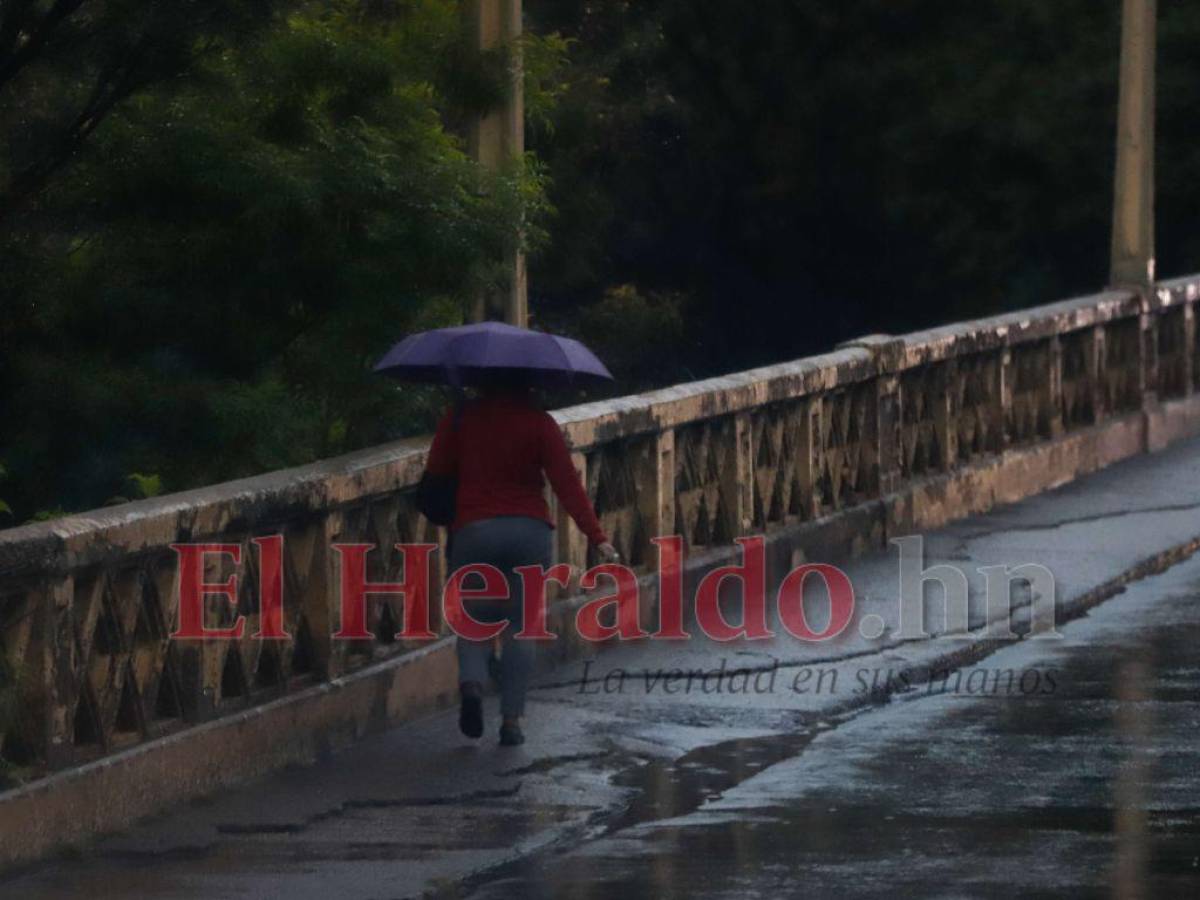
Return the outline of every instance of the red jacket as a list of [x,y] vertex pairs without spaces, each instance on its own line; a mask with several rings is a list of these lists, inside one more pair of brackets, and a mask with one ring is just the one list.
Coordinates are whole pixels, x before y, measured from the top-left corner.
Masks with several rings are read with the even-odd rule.
[[527,516],[542,519],[553,525],[545,498],[543,472],[565,509],[593,545],[608,541],[572,462],[560,428],[552,417],[519,397],[489,396],[466,403],[456,427],[453,409],[440,420],[427,459],[426,471],[435,475],[458,475],[456,518],[451,528],[458,529],[471,522],[498,516]]

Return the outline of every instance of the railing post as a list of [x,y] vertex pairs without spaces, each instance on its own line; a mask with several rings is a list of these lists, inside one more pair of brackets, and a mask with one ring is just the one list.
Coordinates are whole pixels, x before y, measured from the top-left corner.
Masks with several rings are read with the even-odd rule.
[[1095,325],[1089,331],[1086,362],[1088,383],[1090,388],[1094,423],[1100,423],[1106,416],[1106,391],[1105,382],[1106,348],[1105,342],[1106,334],[1104,325]]
[[951,471],[957,462],[958,454],[957,440],[958,434],[953,401],[955,381],[959,376],[954,360],[950,359],[940,363],[938,373],[939,396],[934,400],[934,425],[941,454],[937,462],[942,471]]
[[1047,376],[1043,390],[1041,401],[1046,416],[1049,437],[1060,437],[1064,430],[1062,400],[1063,353],[1060,335],[1055,335],[1049,339],[1047,350]]
[[[674,430],[669,427],[652,435],[646,443],[645,451],[639,462],[636,484],[639,514],[645,531],[642,559],[645,570],[653,570],[657,560],[657,548],[650,542],[653,538],[670,536],[675,533],[676,505],[675,438]],[[639,605],[641,626],[648,631],[654,631],[658,622],[658,590],[650,590]]]
[[797,425],[797,445],[796,450],[797,482],[800,493],[800,506],[803,520],[810,520],[820,517],[821,507],[818,484],[821,468],[821,456],[823,444],[821,400],[820,396],[806,396],[799,404],[799,421]]
[[894,374],[881,374],[876,378],[877,388],[876,410],[877,420],[877,435],[879,462],[879,492],[881,497],[894,492],[899,488],[901,476],[901,395],[899,377]]
[[1181,325],[1183,332],[1181,339],[1181,343],[1183,358],[1183,392],[1186,397],[1194,394],[1195,362],[1195,311],[1193,303],[1184,303],[1181,312]]
[[646,546],[643,553],[648,567],[652,567],[656,551],[653,545],[648,542],[652,538],[670,536],[675,530],[675,481],[674,430],[668,428],[652,436],[637,481],[639,511],[646,530]]
[[[224,643],[198,639],[175,639],[179,663],[181,709],[185,720],[192,723],[202,722],[213,718],[216,712],[221,681]],[[204,581],[212,583],[224,580],[231,572],[224,569],[226,561],[219,557],[208,557],[204,564]],[[211,628],[222,625],[215,615],[216,603],[206,596],[201,602],[203,626]],[[174,587],[177,592],[179,588],[177,579]],[[239,582],[246,576],[242,573],[239,576]]]
[[996,449],[1001,452],[1008,448],[1012,440],[1010,429],[1013,401],[1013,393],[1015,374],[1013,369],[1011,349],[1006,346],[1000,351],[996,369],[996,383],[995,387],[997,404],[994,414],[999,420],[995,422],[998,445]]
[[332,636],[341,627],[341,610],[340,563],[339,556],[333,549],[333,544],[346,538],[346,516],[341,510],[326,513],[317,527],[317,541],[313,551],[316,555],[311,571],[310,581],[305,597],[315,669],[320,678],[327,680],[341,675],[345,669],[347,642],[334,640]]
[[72,717],[69,702],[75,684],[84,680],[86,676],[78,671],[73,618],[74,579],[69,575],[49,577],[29,594],[27,626],[22,634],[19,623],[10,634],[0,635],[8,646],[0,646],[11,654],[16,676],[16,719],[7,724],[33,754],[51,768],[60,768],[71,762],[73,752]]
[[45,756],[48,765],[55,768],[65,765],[73,756],[73,721],[66,700],[71,694],[70,687],[78,674],[75,670],[77,663],[73,619],[74,579],[68,574],[48,585],[45,597],[45,611],[47,620],[42,630],[43,639],[46,643],[50,676],[46,701],[46,718],[47,722]]
[[[562,593],[570,593],[576,589],[579,575],[587,566],[587,538],[577,527],[564,507],[556,502],[557,536],[557,562],[565,563],[572,567],[573,576],[571,586]],[[571,460],[582,483],[587,485],[587,459],[583,452],[571,452]]]
[[203,645],[195,641],[175,639],[175,643],[179,676],[179,698],[182,717],[186,722],[193,723],[202,721],[208,717],[203,700],[204,696],[202,680],[203,662],[202,657]]
[[1158,353],[1158,314],[1153,309],[1150,299],[1143,293],[1141,297],[1141,311],[1139,315],[1139,353],[1140,357],[1139,376],[1139,384],[1143,409],[1152,407],[1157,403],[1159,378]]
[[[588,564],[588,545],[586,536],[581,532],[565,508],[549,490],[552,505],[551,514],[556,521],[554,562],[569,565],[571,574],[567,585],[553,588],[550,594],[551,604],[548,615],[548,628],[559,637],[554,646],[554,651],[559,659],[566,659],[585,652],[584,643],[565,607],[555,605],[554,601],[563,600],[578,594],[580,578]],[[582,484],[589,486],[587,457],[583,452],[573,451],[570,455],[573,466]]]
[[877,488],[881,497],[898,489],[901,473],[901,395],[898,374],[903,361],[904,341],[885,334],[872,334],[838,345],[838,348],[859,348],[868,350],[871,354],[875,372],[875,425],[878,481]]
[[727,528],[732,536],[746,535],[753,526],[753,472],[754,468],[753,443],[753,429],[750,414],[745,411],[734,415],[729,425],[733,456],[722,472],[721,492],[726,506]]

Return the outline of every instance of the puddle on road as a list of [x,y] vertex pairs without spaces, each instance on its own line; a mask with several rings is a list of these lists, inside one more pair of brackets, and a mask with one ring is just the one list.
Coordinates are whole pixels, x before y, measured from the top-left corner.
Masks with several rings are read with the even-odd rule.
[[[1129,633],[1103,632],[1093,643],[1044,650],[1036,665],[1056,668],[1060,687],[1052,696],[949,698],[936,715],[924,715],[921,700],[898,704],[855,719],[812,747],[818,731],[789,737],[732,741],[697,750],[672,763],[650,763],[621,777],[620,784],[638,789],[638,796],[602,838],[564,855],[514,864],[471,896],[484,897],[654,898],[820,896],[852,897],[1069,895],[1123,898],[1200,895],[1200,601],[1192,595],[1155,604],[1129,620]],[[756,783],[751,802],[674,822],[708,802],[781,762]],[[824,759],[838,774],[825,783],[809,774],[802,789],[788,781],[789,762],[807,750],[803,763],[819,767]]]
[[694,811],[703,804],[773,765],[797,756],[805,750],[819,734],[833,726],[822,724],[794,734],[732,740],[698,748],[673,761],[655,759],[620,774],[613,780],[618,786],[634,789],[637,793],[628,806],[605,831],[612,833],[640,824],[678,817]]

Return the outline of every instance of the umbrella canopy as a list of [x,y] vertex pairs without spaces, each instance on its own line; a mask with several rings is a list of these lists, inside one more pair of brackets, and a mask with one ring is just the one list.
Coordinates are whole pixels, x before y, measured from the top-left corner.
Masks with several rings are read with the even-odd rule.
[[492,321],[415,333],[396,344],[375,366],[375,370],[404,380],[450,384],[456,386],[480,383],[497,374],[508,374],[525,378],[532,384],[550,386],[612,380],[613,376],[599,359],[583,344],[573,339]]

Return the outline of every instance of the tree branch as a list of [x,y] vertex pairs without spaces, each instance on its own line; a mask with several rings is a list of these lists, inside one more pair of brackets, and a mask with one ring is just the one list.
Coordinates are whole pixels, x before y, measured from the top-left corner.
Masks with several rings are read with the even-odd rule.
[[17,39],[22,30],[21,22],[31,3],[27,0],[21,0],[21,5],[12,9],[6,16],[0,34],[9,33],[10,46],[0,56],[0,88],[15,77],[24,67],[41,53],[57,28],[81,7],[86,0],[57,0],[42,18],[23,45],[16,46]]

